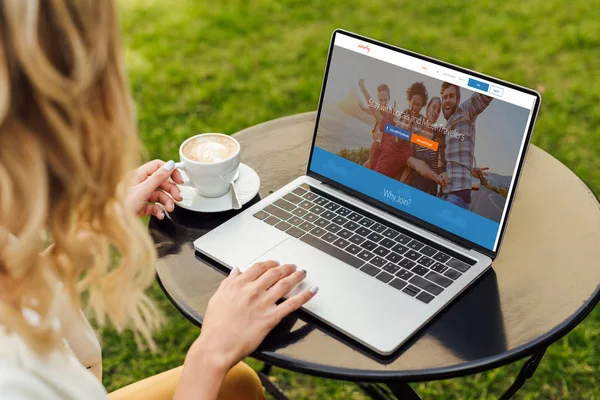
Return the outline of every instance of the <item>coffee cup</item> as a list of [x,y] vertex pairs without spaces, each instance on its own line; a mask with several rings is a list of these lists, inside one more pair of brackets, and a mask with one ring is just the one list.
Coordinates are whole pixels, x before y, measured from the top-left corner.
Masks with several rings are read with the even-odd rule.
[[240,143],[232,137],[218,133],[204,133],[189,138],[182,143],[179,149],[180,162],[176,163],[176,167],[184,172],[189,180],[188,184],[194,187],[197,193],[202,196],[211,198],[220,197],[228,192],[231,182],[235,179],[240,162]]

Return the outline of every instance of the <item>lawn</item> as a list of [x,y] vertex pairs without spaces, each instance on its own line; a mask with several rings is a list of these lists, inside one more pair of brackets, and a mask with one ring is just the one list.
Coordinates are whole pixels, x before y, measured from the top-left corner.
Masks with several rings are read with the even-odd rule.
[[[362,2],[347,0],[308,3],[304,1],[274,1],[122,0],[120,5],[129,76],[138,107],[140,131],[150,158],[176,159],[178,144],[185,138],[199,132],[222,132],[231,134],[242,129],[271,119],[316,109],[330,34],[338,26],[536,89],[543,94],[542,108],[532,141],[559,159],[583,179],[596,195],[600,195],[600,34],[598,28],[600,9],[585,1],[566,3],[555,0],[504,1],[500,2],[447,0],[408,2]],[[597,377],[600,370],[600,308],[597,308],[582,324],[549,349],[536,374],[518,394],[519,399],[600,399]],[[108,328],[103,333],[105,384],[109,391],[131,382],[181,364],[187,349],[199,332],[170,305],[156,284],[151,290],[169,318],[164,330],[157,334],[158,353],[138,352],[131,334],[118,335]],[[522,362],[464,378],[413,385],[423,398],[495,399],[508,387],[520,367]],[[276,369],[273,376],[292,399],[364,399],[355,385],[311,377]],[[254,368],[261,363],[249,361]]]

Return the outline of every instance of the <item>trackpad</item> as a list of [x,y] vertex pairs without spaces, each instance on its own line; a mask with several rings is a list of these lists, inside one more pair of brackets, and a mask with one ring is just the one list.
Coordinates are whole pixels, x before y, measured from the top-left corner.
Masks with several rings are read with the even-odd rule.
[[[319,293],[302,308],[347,334],[361,341],[380,348],[388,346],[387,339],[382,339],[382,333],[391,331],[398,335],[412,325],[410,313],[402,313],[404,306],[410,304],[411,308],[417,308],[421,306],[411,298],[409,303],[404,303],[407,296],[403,295],[397,290],[345,263],[299,240],[290,238],[281,243],[249,264],[244,270],[257,262],[275,260],[283,264],[295,264],[300,269],[307,270],[307,278],[292,290],[286,297],[292,296],[307,288],[318,285]],[[396,312],[390,312],[391,308]],[[378,346],[374,342],[380,342]]]

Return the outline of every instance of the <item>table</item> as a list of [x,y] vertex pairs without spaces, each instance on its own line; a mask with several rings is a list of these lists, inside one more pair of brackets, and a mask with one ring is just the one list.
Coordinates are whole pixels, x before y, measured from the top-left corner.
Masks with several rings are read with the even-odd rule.
[[[581,323],[600,299],[600,202],[583,182],[561,163],[536,146],[531,145],[501,251],[489,272],[414,337],[409,344],[388,359],[370,353],[304,313],[297,313],[284,320],[267,338],[253,356],[266,363],[302,373],[363,383],[362,387],[374,398],[388,398],[373,383],[387,383],[396,395],[415,396],[405,383],[450,378],[481,372],[532,355],[505,396],[510,397],[535,370],[547,347]],[[201,215],[178,208],[162,221],[152,218],[149,227],[158,249],[157,278],[172,303],[193,323],[200,326],[208,301],[224,277],[224,272],[210,261],[194,253],[193,240],[233,216],[235,212]],[[305,172],[316,113],[310,112],[263,123],[234,134],[243,147],[242,160],[257,171],[262,181],[259,195],[263,197]]]

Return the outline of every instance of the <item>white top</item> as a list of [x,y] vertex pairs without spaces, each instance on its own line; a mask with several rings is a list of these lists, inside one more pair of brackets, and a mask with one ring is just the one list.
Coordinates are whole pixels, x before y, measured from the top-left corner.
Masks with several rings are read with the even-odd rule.
[[[102,370],[100,346],[90,325],[82,313],[67,312],[71,308],[66,306],[57,308],[63,312],[57,319],[56,323],[65,327],[64,349],[57,349],[45,356],[41,356],[29,348],[21,338],[8,332],[6,328],[0,325],[0,399],[5,400],[107,400],[107,394],[101,383]],[[40,317],[30,309],[22,312],[33,326]]]

